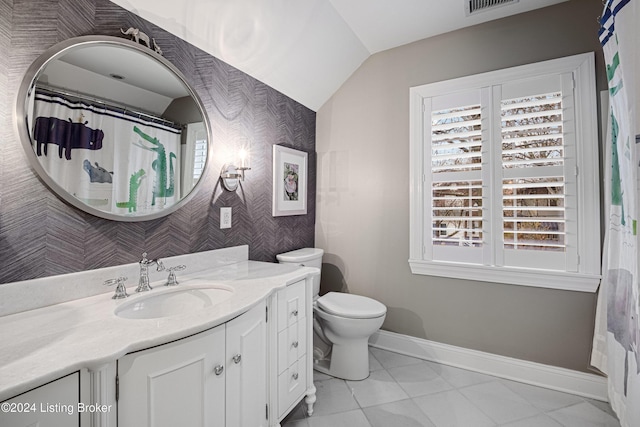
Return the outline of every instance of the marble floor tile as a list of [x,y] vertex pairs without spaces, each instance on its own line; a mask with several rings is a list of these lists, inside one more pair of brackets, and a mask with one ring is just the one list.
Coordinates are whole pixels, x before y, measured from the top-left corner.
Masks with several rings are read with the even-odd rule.
[[370,352],[381,365],[385,369],[401,366],[405,366],[409,365],[422,363],[423,360],[412,357],[396,353],[389,351],[376,348],[370,348]]
[[421,363],[387,369],[389,373],[410,397],[415,397],[453,389],[453,387],[432,369],[425,361]]
[[371,425],[368,421],[362,410],[359,409],[346,412],[322,416],[313,416],[307,419],[309,427],[371,427]]
[[413,398],[413,400],[435,425],[437,427],[490,427],[497,425],[477,407],[472,404],[468,399],[457,390],[453,390],[435,394]]
[[404,400],[365,408],[363,410],[372,427],[436,427],[411,399]]
[[409,397],[400,386],[386,370],[381,370],[377,371],[373,371],[367,379],[360,381],[347,381],[346,383],[351,389],[356,400],[361,407],[366,407],[406,399]]
[[608,402],[605,402],[589,398],[584,398],[584,400],[602,411],[609,414],[610,415],[617,419],[617,417],[611,406]]
[[476,406],[498,424],[502,424],[522,419],[531,417],[540,413],[540,410],[501,383],[502,382],[496,380],[491,382],[484,383],[459,389],[460,392]]
[[548,416],[544,414],[540,414],[533,417],[520,420],[514,422],[501,425],[501,427],[563,427],[562,425]]
[[325,380],[332,379],[333,377],[315,370],[313,371],[314,381],[315,382]]
[[566,427],[619,427],[620,425],[617,419],[593,405],[587,402],[584,402],[565,408],[549,412],[548,415],[553,418],[561,424]]
[[369,355],[369,367],[370,371],[374,371],[378,370],[385,369],[381,364],[374,356],[372,352],[370,350]]
[[331,379],[315,382],[317,399],[314,406],[314,415],[324,415],[347,411],[360,408],[356,400],[352,391],[343,380],[333,378]]
[[384,350],[372,348],[369,357],[371,374],[367,379],[360,381],[345,381],[314,371],[314,380],[317,391],[317,399],[312,417],[307,416],[303,400],[281,423],[282,427],[508,427],[621,427],[608,403],[498,378],[492,376],[422,360]]
[[479,384],[486,382],[495,381],[496,377],[464,369],[440,364],[433,362],[425,362],[437,373],[455,388],[464,387],[472,385]]
[[544,411],[554,410],[573,405],[584,401],[581,397],[567,393],[517,382],[506,380],[501,380],[504,385],[519,395],[538,408]]

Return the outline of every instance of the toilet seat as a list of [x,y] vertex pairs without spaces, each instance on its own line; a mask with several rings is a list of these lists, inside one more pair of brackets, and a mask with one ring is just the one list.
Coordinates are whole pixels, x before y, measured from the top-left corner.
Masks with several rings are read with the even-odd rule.
[[335,292],[330,292],[317,299],[317,306],[325,312],[331,314],[342,317],[356,319],[361,319],[376,318],[386,314],[386,306],[378,301],[364,296]]

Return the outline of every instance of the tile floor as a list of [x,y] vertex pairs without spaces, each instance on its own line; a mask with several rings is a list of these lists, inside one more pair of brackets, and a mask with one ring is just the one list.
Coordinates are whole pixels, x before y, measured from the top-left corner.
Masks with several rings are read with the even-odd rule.
[[487,426],[522,427],[620,427],[619,422],[607,403],[490,376],[426,361],[370,347],[370,377],[362,381],[344,381],[314,371],[314,382],[317,389],[317,399],[312,417],[306,417],[303,408],[299,405],[282,423],[282,427],[483,427]]

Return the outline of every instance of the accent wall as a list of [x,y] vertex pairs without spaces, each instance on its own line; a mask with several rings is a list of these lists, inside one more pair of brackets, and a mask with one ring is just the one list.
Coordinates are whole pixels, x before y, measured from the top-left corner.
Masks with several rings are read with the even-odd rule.
[[[274,262],[276,253],[314,245],[315,205],[315,121],[316,113],[266,85],[107,0],[0,0],[0,163],[0,259],[3,265],[0,275],[0,283],[4,283],[135,262],[147,251],[151,259],[240,245],[249,245],[249,259]],[[142,222],[116,222],[98,218],[71,207],[50,191],[31,169],[14,129],[13,120],[16,93],[27,68],[41,53],[58,42],[81,35],[105,35],[121,37],[120,29],[138,28],[156,40],[166,58],[180,70],[203,101],[212,127],[213,156],[204,175],[204,184],[194,198],[184,207],[164,218]],[[272,182],[272,147],[275,143],[309,153],[308,215],[273,217],[271,212]],[[239,149],[241,140],[251,142],[251,168],[237,192],[222,190],[218,177],[227,152]],[[220,207],[232,207],[232,229],[220,229]]]

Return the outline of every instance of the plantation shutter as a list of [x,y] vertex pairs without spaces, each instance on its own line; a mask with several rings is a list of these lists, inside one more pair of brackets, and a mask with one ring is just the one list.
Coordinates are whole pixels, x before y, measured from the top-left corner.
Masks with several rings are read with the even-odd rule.
[[[434,260],[517,267],[530,267],[566,271],[577,271],[575,200],[575,121],[573,117],[573,81],[570,73],[517,81],[470,91],[428,98],[424,100],[425,146],[425,163],[430,166],[430,173],[425,178],[425,199],[431,202],[426,210],[425,255]],[[497,167],[489,167],[490,158]]]
[[426,210],[426,223],[431,225],[425,232],[431,235],[425,236],[426,250],[434,260],[459,261],[471,263],[482,263],[483,233],[483,120],[481,104],[481,90],[475,90],[470,92],[431,98],[425,101],[425,141],[430,141],[425,150],[431,170],[426,180],[425,191],[429,193],[424,199],[431,201],[430,209]]
[[576,271],[575,213],[575,173],[575,121],[573,117],[573,82],[571,73],[554,75],[530,80],[513,82],[500,87],[501,92],[499,109],[500,123],[500,141],[501,177],[499,185],[502,198],[502,245],[502,251],[497,251],[499,265],[543,268],[567,271]]
[[205,167],[207,155],[207,139],[196,139],[194,147],[194,160],[193,177],[193,181],[196,182],[200,179]]
[[464,279],[561,289],[593,291],[598,286],[600,270],[599,193],[597,127],[594,68],[594,57],[592,53],[526,65],[433,83],[411,88],[410,143],[410,265],[412,273]]

